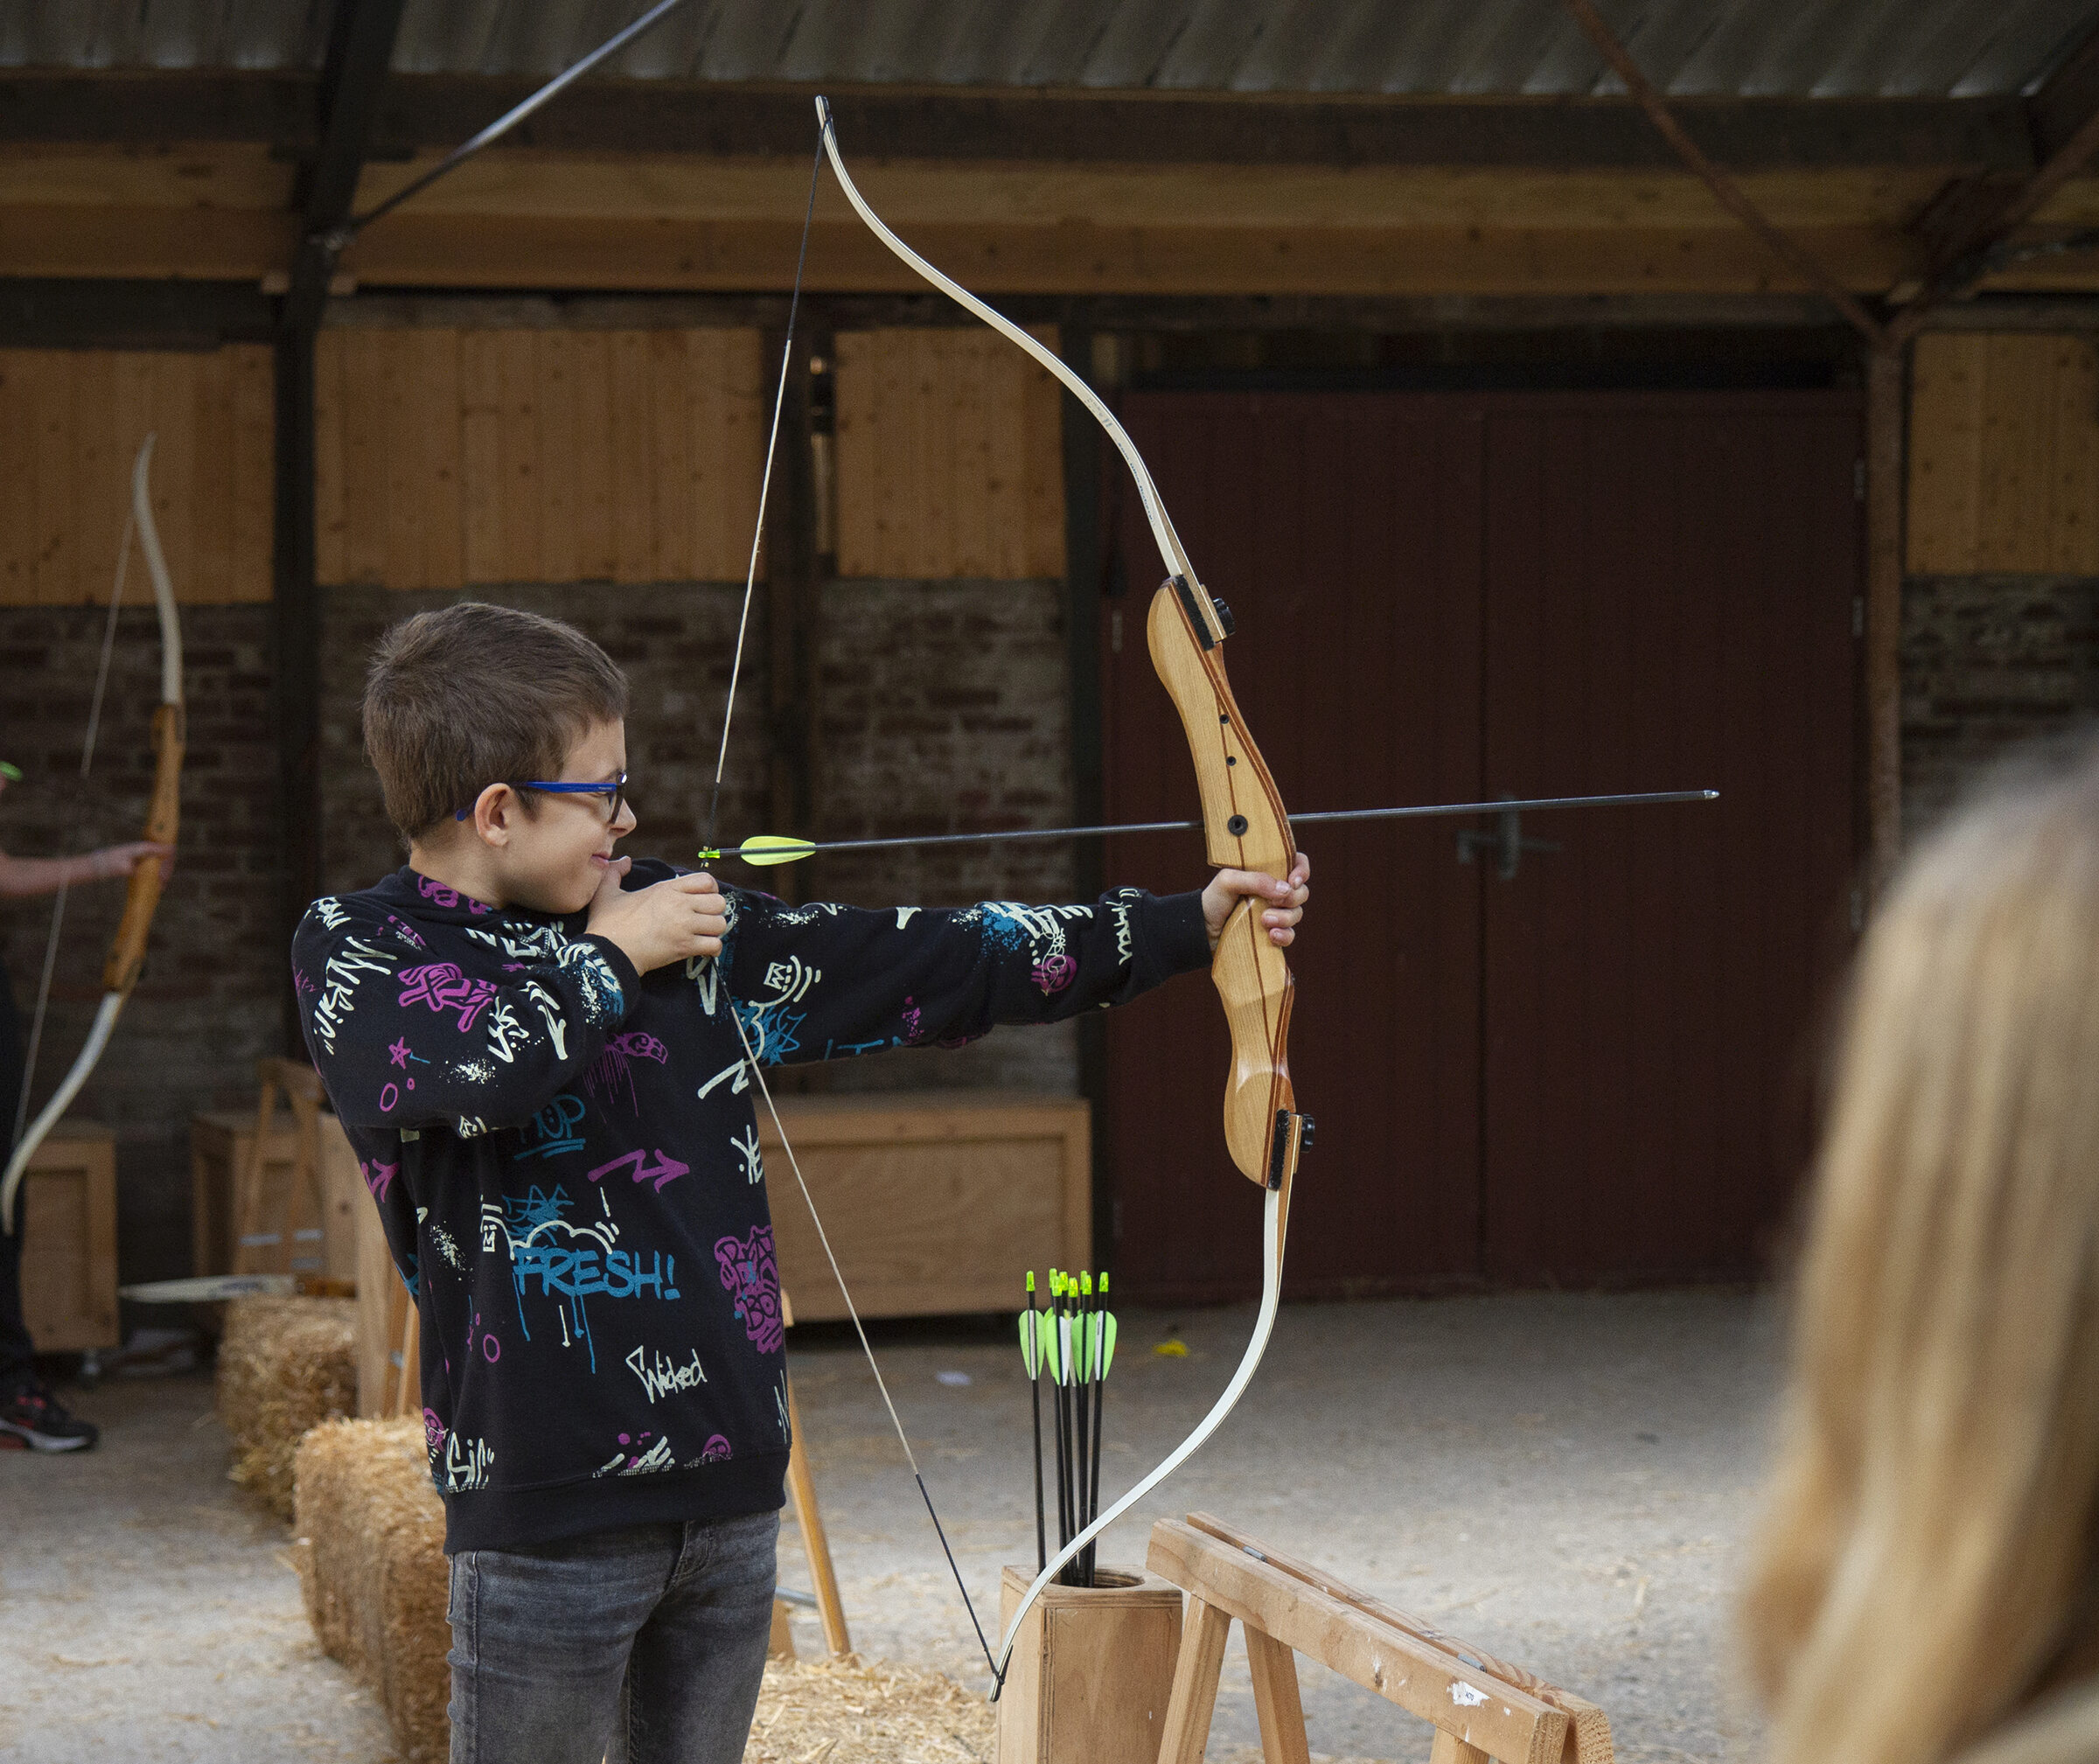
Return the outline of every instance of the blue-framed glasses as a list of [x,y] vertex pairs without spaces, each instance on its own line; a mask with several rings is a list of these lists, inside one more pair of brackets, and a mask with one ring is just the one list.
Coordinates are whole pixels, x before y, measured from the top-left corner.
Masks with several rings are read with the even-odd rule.
[[[554,794],[603,797],[607,798],[605,819],[608,825],[617,821],[624,805],[624,794],[629,775],[624,771],[615,780],[602,782],[506,781],[513,789]],[[463,822],[472,815],[473,808],[470,806],[456,812],[455,819]]]

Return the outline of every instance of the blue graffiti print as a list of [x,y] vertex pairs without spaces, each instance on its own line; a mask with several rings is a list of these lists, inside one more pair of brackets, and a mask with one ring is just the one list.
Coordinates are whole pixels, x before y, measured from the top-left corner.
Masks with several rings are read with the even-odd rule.
[[675,1284],[675,1258],[657,1251],[627,1251],[618,1247],[619,1229],[603,1189],[598,1192],[599,1217],[575,1221],[568,1217],[574,1203],[559,1184],[548,1193],[534,1184],[524,1196],[504,1195],[499,1203],[485,1200],[482,1208],[482,1250],[492,1254],[500,1244],[509,1251],[520,1330],[526,1341],[532,1340],[527,1300],[553,1300],[563,1346],[582,1345],[593,1374],[597,1367],[586,1299],[619,1300],[648,1297],[673,1301],[681,1296]]
[[582,1149],[586,1143],[579,1129],[587,1112],[584,1103],[575,1096],[565,1093],[557,1096],[519,1132],[525,1148],[514,1154],[514,1162],[534,1157],[548,1158]]
[[799,1032],[807,1013],[791,1013],[776,1004],[751,1004],[732,998],[730,1003],[761,1065],[778,1065],[800,1048]]

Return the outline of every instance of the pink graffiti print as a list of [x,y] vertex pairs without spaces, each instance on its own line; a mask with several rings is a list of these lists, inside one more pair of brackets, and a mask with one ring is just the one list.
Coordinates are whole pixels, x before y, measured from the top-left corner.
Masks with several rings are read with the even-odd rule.
[[709,1437],[702,1449],[700,1459],[702,1463],[711,1463],[729,1460],[733,1454],[730,1442],[723,1436],[718,1433]]
[[631,1032],[610,1038],[603,1052],[584,1077],[585,1091],[595,1096],[602,1090],[609,1095],[624,1089],[630,1110],[638,1110],[631,1062],[640,1059],[666,1065],[670,1053],[666,1043],[645,1032]]
[[386,1163],[374,1160],[368,1164],[359,1161],[359,1171],[374,1199],[383,1203],[387,1199],[388,1189],[398,1171],[398,1163]]
[[471,1029],[478,1015],[495,997],[495,987],[486,980],[467,977],[454,963],[437,963],[402,971],[399,977],[404,984],[398,1001],[399,1004],[426,1003],[435,1012],[457,1011],[458,1028],[463,1032]]
[[589,1171],[587,1179],[596,1182],[615,1170],[632,1165],[632,1182],[638,1184],[653,1179],[656,1193],[660,1193],[673,1181],[689,1171],[690,1167],[671,1157],[666,1152],[658,1147],[653,1154],[655,1163],[649,1163],[650,1152],[638,1149]]
[[426,1450],[433,1458],[441,1451],[446,1433],[443,1422],[435,1411],[427,1407],[422,1411],[426,1436]]
[[923,1011],[916,1006],[914,998],[907,995],[901,1015],[904,1042],[908,1045],[917,1044],[922,1035]]
[[485,915],[492,909],[477,900],[464,897],[452,888],[418,875],[416,881],[419,891],[424,897],[443,908],[454,908],[464,902],[471,912]]
[[778,1276],[771,1228],[758,1225],[743,1240],[730,1235],[719,1239],[715,1248],[722,1284],[735,1298],[734,1314],[743,1321],[749,1339],[762,1354],[779,1351],[784,1346],[784,1328],[778,1298]]
[[1039,990],[1046,995],[1061,991],[1070,984],[1077,973],[1077,961],[1068,954],[1058,953],[1046,956],[1036,964],[1033,969],[1033,979]]

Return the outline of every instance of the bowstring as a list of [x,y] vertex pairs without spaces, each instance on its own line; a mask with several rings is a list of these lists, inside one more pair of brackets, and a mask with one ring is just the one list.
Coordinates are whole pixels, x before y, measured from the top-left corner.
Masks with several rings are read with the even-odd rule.
[[791,368],[794,338],[814,206],[825,152],[820,133],[812,163],[805,220],[793,282],[775,402],[767,443],[752,544],[732,664],[732,670],[702,843],[710,849],[714,844],[735,703],[764,530],[766,512],[787,384]]
[[[807,1210],[857,1337],[938,1539],[997,1690],[1002,1687],[1005,1673],[1000,1670],[861,1321],[742,1019],[731,997],[724,1006]],[[798,304],[826,146],[820,128],[814,157],[765,462],[717,760],[702,844],[708,849],[713,846],[736,692],[764,529],[764,519],[792,353]]]
[[726,1011],[736,1031],[747,1067],[753,1076],[815,1227],[826,1257],[847,1310],[849,1317],[958,1586],[996,1686],[1004,1681],[951,1548],[904,1428],[874,1354],[866,1332],[761,1068],[732,997],[725,1001]]
[[[55,961],[69,889],[69,879],[62,874],[54,898],[21,1080],[8,1145],[10,1148],[19,1140],[24,1128],[55,968]],[[119,612],[124,591],[129,559],[136,531],[136,510],[128,510],[121,540],[109,611],[105,628],[78,776],[84,784],[90,773],[110,669]]]

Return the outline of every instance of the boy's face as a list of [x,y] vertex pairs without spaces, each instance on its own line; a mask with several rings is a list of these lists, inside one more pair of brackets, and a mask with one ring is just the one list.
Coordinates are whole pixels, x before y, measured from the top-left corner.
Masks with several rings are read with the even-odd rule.
[[504,817],[505,840],[496,849],[507,899],[538,910],[566,914],[583,910],[603,882],[617,840],[634,830],[638,818],[623,799],[616,816],[608,819],[611,789],[626,769],[624,722],[595,724],[570,750],[555,782],[605,784],[607,794],[532,792],[529,815],[521,807]]

